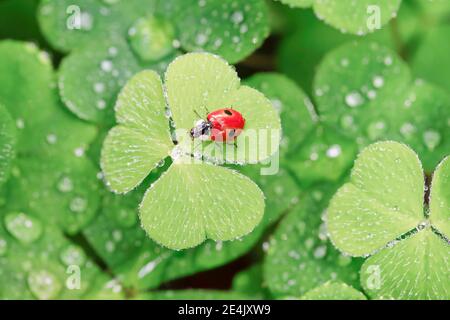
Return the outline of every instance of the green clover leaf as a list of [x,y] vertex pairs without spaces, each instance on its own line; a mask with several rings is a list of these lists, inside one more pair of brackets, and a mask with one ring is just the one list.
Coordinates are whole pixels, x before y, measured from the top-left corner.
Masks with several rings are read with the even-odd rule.
[[[176,136],[180,145],[190,153],[218,163],[257,163],[265,160],[278,151],[281,133],[281,126],[279,117],[268,99],[258,91],[245,85],[240,86],[240,81],[235,70],[228,65],[221,58],[214,58],[210,55],[202,54],[192,54],[183,56],[170,65],[166,73],[166,85],[168,97],[168,102],[176,128],[181,130],[181,136]],[[197,113],[206,115],[207,111],[211,111],[222,108],[234,108],[244,115],[246,122],[245,126],[246,130],[236,139],[236,145],[230,144],[218,144],[210,141],[202,143],[193,140],[184,132],[190,130],[198,119]],[[254,134],[255,141],[248,143],[248,137],[253,138],[246,132]]]
[[322,62],[318,69],[314,83],[316,101],[320,117],[323,122],[356,141],[361,148],[373,142],[385,139],[405,142],[412,146],[418,152],[422,159],[426,170],[431,171],[448,152],[450,142],[447,138],[450,98],[445,92],[423,81],[412,79],[408,68],[393,51],[373,42],[364,41],[350,43],[342,46],[329,53]]
[[217,242],[209,240],[195,248],[176,252],[163,248],[148,238],[143,230],[138,224],[138,206],[148,186],[156,181],[163,170],[168,168],[169,160],[164,166],[153,171],[147,179],[136,189],[125,195],[106,194],[103,199],[101,211],[83,232],[91,245],[116,275],[120,276],[123,284],[133,288],[144,289],[157,287],[162,283],[223,265],[241,256],[254,247],[266,229],[277,220],[280,215],[289,209],[290,205],[296,201],[299,191],[295,183],[286,170],[281,169],[277,175],[271,176],[261,176],[258,166],[244,166],[239,170],[256,182],[267,197],[264,218],[252,233],[236,241]]
[[363,293],[344,283],[336,282],[328,282],[308,292],[299,299],[303,300],[367,300]]
[[[102,274],[100,270],[96,265],[79,246],[72,243],[65,238],[61,231],[36,216],[22,212],[10,212],[1,210],[0,215],[3,221],[0,225],[0,280],[2,284],[0,291],[0,299],[80,299],[92,288],[91,283]],[[77,282],[75,272],[81,273],[82,281]]]
[[14,123],[11,117],[6,108],[0,105],[0,186],[8,179],[12,161],[14,157],[15,150],[16,130]]
[[153,14],[156,9],[156,0],[137,0],[119,1],[115,3],[107,3],[102,0],[41,0],[38,11],[38,21],[42,32],[51,45],[55,48],[63,52],[69,52],[80,47],[100,39],[111,39],[123,37],[127,34],[128,30],[137,19]]
[[356,256],[372,255],[364,264],[361,270],[361,284],[371,297],[380,298],[411,299],[446,299],[450,297],[446,285],[449,274],[448,256],[450,252],[447,233],[449,228],[447,197],[448,193],[448,160],[444,161],[436,171],[429,206],[424,207],[424,181],[422,167],[417,155],[405,145],[395,142],[379,142],[364,149],[355,163],[350,182],[346,184],[337,192],[328,209],[327,223],[331,238],[338,249],[348,254]]
[[12,174],[5,187],[4,193],[8,201],[3,205],[10,211],[26,211],[39,216],[42,220],[60,225],[67,232],[71,234],[76,233],[95,216],[99,200],[99,181],[97,177],[98,171],[85,155],[85,151],[98,133],[96,128],[74,118],[59,102],[54,83],[55,75],[47,55],[32,44],[15,41],[1,41],[0,46],[0,59],[4,62],[0,66],[0,101],[8,110],[15,121],[18,137],[17,146],[17,157],[12,166]]
[[290,211],[277,228],[269,242],[269,247],[264,264],[264,278],[272,294],[277,297],[290,296],[300,296],[312,289],[328,281],[337,279],[356,286],[358,285],[358,274],[361,264],[360,259],[354,259],[340,254],[328,240],[328,235],[325,222],[323,220],[328,203],[336,187],[326,186],[311,188],[300,197],[299,204]]
[[[315,13],[317,17],[333,27],[338,29],[343,33],[348,33],[362,35],[372,32],[380,28],[391,20],[396,15],[402,0],[360,0],[356,1],[350,0],[278,0],[292,7],[313,7]],[[379,19],[379,25],[375,24]]]
[[[260,92],[245,86],[239,87],[239,79],[233,69],[223,60],[214,55],[203,53],[193,53],[177,58],[168,68],[166,76],[167,101],[177,132],[178,146],[174,146],[170,135],[168,121],[166,117],[166,104],[162,83],[154,71],[143,71],[132,78],[119,95],[116,107],[117,126],[109,132],[102,151],[101,164],[107,183],[112,190],[118,193],[126,193],[138,185],[164,158],[171,155],[174,164],[148,189],[140,206],[140,216],[143,227],[152,239],[172,249],[183,249],[196,246],[208,238],[215,240],[231,240],[249,233],[261,220],[264,209],[263,193],[251,180],[234,171],[191,158],[189,148],[199,143],[190,139],[189,131],[198,119],[194,111],[203,107],[213,110],[226,106],[237,107],[247,120],[245,130],[271,129],[279,133],[280,121],[270,102]],[[245,143],[238,139],[236,149],[232,151],[240,162],[258,162],[267,158],[277,151],[279,142],[273,143],[268,154],[246,159]],[[224,152],[219,144],[210,143],[217,150]],[[200,214],[196,209],[199,204],[204,208]],[[170,197],[173,191],[177,192],[178,198]],[[250,147],[257,151],[259,146]],[[179,134],[181,128],[185,135]]]
[[[172,49],[180,47],[187,51],[202,51],[211,52],[222,56],[232,64],[242,60],[259,47],[269,34],[268,8],[263,0],[237,0],[232,3],[225,2],[218,0],[206,0],[202,1],[192,0],[166,0],[162,1],[154,0],[132,0],[109,3],[99,0],[41,0],[38,16],[39,23],[43,33],[52,46],[64,52],[69,52],[88,43],[101,39],[125,38],[129,32],[132,47],[142,54],[141,58],[149,55],[147,49],[155,47],[155,42],[162,44],[168,44],[167,39],[175,40],[170,45]],[[166,20],[161,24],[155,22],[153,17]],[[136,43],[136,34],[140,38]],[[161,38],[162,34],[169,37]]]
[[249,55],[262,44],[269,34],[269,14],[266,4],[261,0],[238,0],[231,2],[216,0],[185,0],[181,1],[175,0],[161,1],[161,11],[165,12],[175,23],[180,44],[185,51],[203,51],[218,54],[231,63],[239,62]]
[[[229,62],[236,62],[244,58],[257,48],[268,35],[268,23],[266,6],[263,0],[239,1],[230,6],[218,0],[208,0],[202,5],[194,1],[175,1],[135,0],[108,4],[98,0],[81,0],[73,1],[42,0],[38,15],[41,28],[49,41],[54,47],[71,54],[63,59],[58,82],[61,97],[66,106],[81,119],[109,126],[113,121],[113,104],[120,89],[132,75],[142,70],[151,69],[161,72],[166,69],[168,63],[178,54],[180,46],[187,51],[207,51],[223,55]],[[214,20],[220,10],[222,18],[226,16],[224,9],[228,12],[229,17],[211,27],[204,21]],[[202,37],[208,37],[211,41],[198,41]],[[224,25],[228,29],[223,33]]]

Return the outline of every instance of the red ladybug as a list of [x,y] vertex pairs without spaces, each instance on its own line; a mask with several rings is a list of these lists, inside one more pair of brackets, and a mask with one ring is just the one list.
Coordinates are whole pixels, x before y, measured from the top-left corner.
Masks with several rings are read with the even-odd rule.
[[230,108],[223,108],[209,113],[206,120],[200,120],[196,123],[195,127],[191,129],[190,134],[193,139],[198,138],[202,140],[210,140],[218,142],[234,142],[236,138],[240,135],[245,125],[245,120],[240,112]]

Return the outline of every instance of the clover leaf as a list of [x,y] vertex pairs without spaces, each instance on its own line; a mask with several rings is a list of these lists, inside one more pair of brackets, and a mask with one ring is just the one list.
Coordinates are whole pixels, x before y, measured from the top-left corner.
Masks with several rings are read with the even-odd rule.
[[331,280],[340,280],[356,286],[358,285],[358,272],[362,261],[339,254],[328,240],[328,233],[324,219],[328,203],[336,187],[332,185],[325,186],[310,188],[300,196],[299,204],[292,209],[280,223],[270,240],[267,254],[264,264],[264,278],[272,294],[277,297],[290,296],[300,296],[319,285]]
[[445,92],[421,80],[413,80],[405,63],[401,61],[394,52],[376,43],[364,41],[346,44],[328,54],[321,64],[317,72],[314,84],[315,90],[315,97],[320,117],[323,122],[353,139],[362,147],[379,140],[388,139],[397,140],[410,144],[419,154],[423,158],[425,169],[430,172],[448,151],[450,142],[445,138],[448,125],[450,98]]
[[85,151],[96,135],[96,128],[74,118],[59,102],[54,83],[55,76],[48,56],[33,44],[15,41],[1,41],[0,46],[0,59],[5,62],[0,65],[0,101],[8,110],[15,121],[17,129],[17,157],[12,166],[12,174],[5,187],[5,195],[8,200],[4,205],[8,211],[25,211],[35,214],[45,221],[59,224],[69,233],[74,234],[92,219],[96,212],[99,199],[99,182],[97,176],[98,171],[85,155]]
[[[181,47],[187,51],[205,51],[214,53],[222,56],[232,64],[243,59],[260,46],[269,33],[268,11],[264,0],[237,0],[232,3],[215,0],[179,0],[132,0],[109,3],[99,0],[42,0],[38,14],[38,18],[41,29],[49,42],[56,48],[67,53],[78,47],[99,39],[125,38],[128,31],[131,35],[132,46],[145,56],[149,53],[140,51],[142,43],[146,43],[151,46],[156,45],[145,40],[149,33],[154,32],[152,41],[171,39],[175,48]],[[164,39],[159,37],[162,28],[169,32],[162,32],[168,37]],[[143,32],[140,36],[140,46],[134,39],[139,32]],[[162,19],[166,20],[161,24],[153,22]]]
[[115,3],[108,3],[102,0],[41,0],[38,12],[38,20],[42,32],[51,45],[55,48],[64,52],[68,52],[99,39],[112,39],[124,36],[133,23],[141,17],[153,14],[156,9],[156,0],[129,0],[125,2],[119,1]]
[[12,160],[14,156],[15,143],[16,137],[16,129],[13,121],[7,110],[0,104],[0,186],[8,179]]
[[337,192],[328,209],[328,228],[332,240],[338,249],[350,255],[357,256],[371,255],[365,262],[361,270],[361,284],[370,296],[376,298],[417,299],[446,299],[450,297],[446,285],[449,274],[448,256],[450,252],[447,232],[449,231],[448,208],[448,158],[436,170],[431,191],[433,195],[423,204],[425,184],[422,167],[417,155],[405,145],[395,142],[378,142],[363,150],[355,163],[350,182],[346,184]]
[[[364,35],[375,30],[388,23],[396,15],[402,0],[361,0],[357,1],[347,0],[278,0],[293,7],[313,7],[315,13],[319,19],[324,20],[324,22],[338,29],[343,33],[348,33],[360,35]],[[378,19],[380,24],[373,26]]]
[[[200,49],[220,54],[230,61],[235,62],[244,58],[259,46],[268,34],[267,10],[263,0],[244,1],[240,0],[232,5],[225,4],[217,0],[204,1],[203,5],[197,1],[187,1],[172,3],[174,1],[136,0],[113,3],[105,3],[99,0],[84,0],[70,1],[42,0],[39,11],[39,21],[44,34],[53,46],[65,52],[72,52],[63,60],[58,82],[62,99],[68,108],[82,119],[109,126],[113,120],[112,106],[120,89],[131,76],[141,70],[150,69],[158,71],[165,70],[169,61],[178,54],[180,46],[189,51],[196,51]],[[205,25],[205,21],[216,20],[219,10],[226,19],[213,27]],[[213,43],[208,41],[198,40],[202,37],[214,39]],[[224,26],[230,27],[222,34]],[[229,12],[229,18],[222,10]]]
[[263,43],[269,34],[269,16],[266,4],[261,0],[238,0],[231,2],[216,0],[186,0],[182,1],[170,0],[161,2],[162,10],[175,22],[180,43],[183,49],[190,51],[205,51],[220,55],[230,63],[236,63],[248,56]]
[[[176,128],[181,130],[181,136],[175,136],[180,145],[191,153],[219,163],[235,163],[240,164],[262,162],[278,151],[281,134],[281,126],[279,117],[268,99],[258,91],[248,86],[240,85],[240,81],[235,70],[228,65],[221,59],[205,54],[191,54],[184,56],[170,65],[166,73],[166,83],[168,98],[168,102]],[[236,144],[220,144],[209,141],[201,143],[193,140],[184,132],[190,130],[198,119],[197,113],[206,114],[207,112],[221,108],[234,108],[243,114],[246,122],[245,126],[246,130],[236,139]]]
[[[88,257],[81,247],[68,241],[59,230],[36,216],[22,212],[10,212],[1,210],[0,213],[3,221],[0,225],[0,280],[2,284],[0,291],[0,299],[69,299],[82,298],[91,287],[91,283],[102,273],[94,262]],[[77,281],[76,269],[81,273],[82,281]]]
[[[174,164],[147,190],[140,207],[141,223],[152,239],[172,249],[182,249],[196,246],[208,238],[216,240],[231,240],[249,233],[262,218],[264,207],[263,194],[253,182],[235,171],[197,160],[193,162],[189,148],[199,143],[190,139],[189,131],[198,119],[195,111],[204,107],[212,110],[226,106],[238,109],[247,120],[245,130],[271,129],[279,132],[280,121],[269,101],[258,91],[245,86],[239,87],[239,79],[234,71],[226,62],[214,55],[203,53],[183,55],[170,64],[166,74],[167,100],[177,132],[178,147],[173,145],[166,115],[166,104],[162,83],[158,75],[152,71],[143,71],[131,79],[119,96],[116,108],[116,118],[119,125],[112,129],[105,140],[101,160],[102,169],[109,187],[117,193],[126,193],[138,185],[164,158],[171,155]],[[269,154],[246,160],[245,143],[238,139],[236,148],[233,152],[240,161],[261,161],[272,155],[278,149],[278,141],[273,144]],[[222,146],[210,142],[218,151],[223,151]],[[204,208],[200,214],[197,210],[198,204]],[[177,199],[170,196],[173,191],[177,192]],[[249,146],[258,152],[258,146]],[[178,134],[183,129],[184,135]]]
[[363,293],[344,283],[338,282],[328,282],[308,292],[299,299],[303,300],[367,300]]

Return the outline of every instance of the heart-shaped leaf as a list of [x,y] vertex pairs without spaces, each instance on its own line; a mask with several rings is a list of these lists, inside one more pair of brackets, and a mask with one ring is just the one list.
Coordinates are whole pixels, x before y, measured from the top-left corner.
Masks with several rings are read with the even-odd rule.
[[448,214],[444,213],[446,204],[446,188],[441,179],[447,175],[446,160],[436,171],[429,214],[422,200],[430,201],[424,193],[424,181],[420,162],[416,154],[406,146],[395,142],[380,142],[367,147],[361,154],[356,162],[350,182],[342,187],[334,197],[328,210],[328,226],[332,241],[341,250],[353,255],[372,255],[364,264],[361,271],[361,284],[372,298],[413,299],[449,299],[449,294],[445,279],[449,278],[448,254],[450,249],[448,241],[443,233],[448,230]]
[[[236,172],[210,164],[193,164],[185,163],[180,159],[171,166],[165,174],[147,191],[140,208],[142,225],[152,239],[172,249],[182,249],[196,246],[208,238],[215,240],[232,240],[247,234],[260,222],[264,209],[264,197],[261,191],[251,180]],[[172,197],[173,191],[177,194],[177,198]],[[202,211],[196,210],[200,206]]]
[[344,252],[352,255],[361,256],[372,252],[383,247],[389,242],[416,227],[423,218],[423,205],[424,183],[423,172],[420,161],[415,153],[407,147],[401,144],[392,142],[382,142],[370,146],[359,155],[352,172],[350,183],[345,184],[336,195],[330,205],[328,215],[328,227],[335,245]]
[[[208,238],[219,241],[236,239],[252,231],[261,219],[264,209],[263,196],[257,185],[238,173],[228,169],[217,167],[194,158],[188,148],[200,144],[191,138],[189,133],[196,116],[196,108],[203,106],[219,107],[212,103],[223,105],[231,105],[226,101],[236,101],[248,122],[243,131],[273,130],[276,134],[269,151],[264,156],[251,159],[245,158],[245,142],[237,142],[237,146],[233,153],[238,155],[242,162],[256,162],[266,159],[278,151],[280,122],[275,110],[267,99],[260,93],[254,89],[244,86],[239,89],[239,78],[229,65],[223,60],[210,54],[202,53],[194,53],[178,58],[169,66],[166,77],[167,99],[173,120],[173,124],[177,129],[176,136],[178,144],[170,153],[173,163],[166,173],[148,190],[140,207],[142,225],[149,235],[159,243],[174,249],[182,249],[196,246]],[[168,121],[164,116],[164,98],[161,81],[154,72],[142,72],[129,81],[119,98],[116,110],[116,115],[119,125],[111,130],[104,144],[101,161],[107,182],[115,192],[127,192],[138,185],[168,154],[172,143],[170,139]],[[212,203],[223,208],[223,215],[216,216]],[[223,153],[224,144],[208,142],[217,150]],[[177,198],[170,197],[174,189],[181,190]],[[198,214],[196,209],[199,205],[205,208],[205,213]],[[259,144],[267,144],[267,136],[263,136]],[[250,144],[250,148],[258,151],[259,147]],[[174,210],[176,215],[166,215]],[[244,201],[250,201],[250,206],[245,205]],[[229,96],[224,95],[224,91],[229,92]],[[180,135],[180,128],[185,130]]]
[[119,125],[111,130],[105,140],[102,155],[101,165],[107,182],[110,188],[117,193],[125,193],[131,190],[141,183],[151,170],[155,168],[161,160],[168,156],[173,146],[170,136],[168,120],[165,116],[165,100],[161,81],[158,75],[152,71],[143,71],[132,78],[121,92],[116,105],[116,118]]
[[159,11],[170,18],[177,28],[180,45],[187,51],[205,51],[219,54],[232,64],[242,60],[259,47],[269,34],[268,10],[263,0],[238,0],[231,2],[226,2],[218,0],[186,0],[182,1],[172,0],[161,2]]
[[[166,83],[169,107],[178,133],[176,137],[183,149],[190,154],[199,154],[209,160],[220,163],[256,163],[265,160],[278,151],[281,132],[281,127],[278,115],[268,99],[261,93],[246,86],[239,87],[240,81],[234,69],[219,57],[210,54],[194,53],[177,58],[169,67],[166,73]],[[192,141],[189,133],[199,119],[199,115],[205,114],[205,118],[208,113],[222,108],[232,108],[241,113],[246,122],[243,133],[237,138],[236,145],[211,142]]]

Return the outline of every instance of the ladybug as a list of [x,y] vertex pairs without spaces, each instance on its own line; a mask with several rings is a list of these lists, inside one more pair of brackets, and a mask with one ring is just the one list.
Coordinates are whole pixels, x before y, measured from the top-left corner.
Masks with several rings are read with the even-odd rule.
[[219,109],[208,114],[206,120],[199,120],[191,130],[190,134],[193,139],[209,140],[217,142],[227,142],[225,143],[235,142],[235,140],[241,133],[245,125],[245,120],[241,113],[231,108],[225,108],[223,109]]

